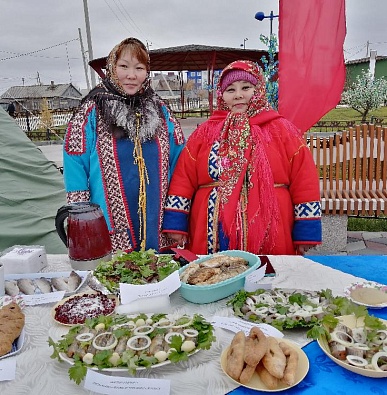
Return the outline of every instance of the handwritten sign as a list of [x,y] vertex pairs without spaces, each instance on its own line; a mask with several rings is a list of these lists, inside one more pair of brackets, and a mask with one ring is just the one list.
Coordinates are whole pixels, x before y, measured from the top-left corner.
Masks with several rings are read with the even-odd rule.
[[284,336],[283,333],[278,330],[274,327],[268,324],[263,324],[251,323],[247,321],[244,321],[240,319],[231,317],[212,316],[211,322],[214,326],[222,328],[231,331],[235,333],[242,331],[247,335],[249,334],[251,328],[255,326],[261,329],[262,332],[267,336],[271,336],[281,338]]
[[88,369],[84,384],[84,388],[88,390],[103,394],[116,395],[170,395],[170,380],[137,378],[129,377],[107,376],[92,370]]
[[10,358],[5,358],[1,360],[0,361],[0,381],[5,381],[14,380],[16,376],[16,358],[14,357],[8,357]]
[[120,283],[120,295],[122,304],[127,304],[133,301],[138,299],[151,298],[156,297],[162,295],[169,295],[178,289],[181,285],[178,271],[175,271],[162,281],[155,283],[140,285],[126,284]]
[[259,288],[260,288],[259,283],[260,280],[265,276],[266,268],[266,264],[259,268],[248,275],[245,279],[244,289],[248,292],[252,292]]
[[40,294],[28,295],[22,295],[25,305],[37,305],[50,303],[57,302],[63,299],[65,292],[66,291],[59,291],[55,292],[45,293]]

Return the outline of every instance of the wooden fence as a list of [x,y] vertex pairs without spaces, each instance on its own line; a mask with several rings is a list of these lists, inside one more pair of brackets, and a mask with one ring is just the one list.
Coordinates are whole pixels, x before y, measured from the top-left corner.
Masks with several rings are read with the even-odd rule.
[[[16,122],[21,129],[26,132],[32,131],[45,128],[41,123],[41,118],[40,114],[31,114],[27,116],[25,115],[20,115],[16,118]],[[64,112],[52,112],[53,124],[53,128],[58,127],[67,124],[73,115],[73,111],[68,111]]]
[[313,156],[320,179],[320,187],[323,213],[328,214],[351,215],[369,217],[378,217],[382,214],[387,216],[387,127],[377,126],[370,124],[366,124],[327,136],[320,136],[319,133],[305,135],[305,140]]

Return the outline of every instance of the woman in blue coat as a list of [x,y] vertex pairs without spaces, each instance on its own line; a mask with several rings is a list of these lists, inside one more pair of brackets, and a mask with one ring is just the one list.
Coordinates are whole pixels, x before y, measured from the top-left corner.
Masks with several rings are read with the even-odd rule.
[[166,104],[153,90],[150,85],[150,65],[148,51],[142,42],[134,38],[127,38],[117,45],[107,57],[106,78],[84,98],[80,106],[70,122],[66,133],[64,147],[64,178],[68,204],[88,201],[99,204],[104,214],[110,233],[113,250],[134,251],[151,248],[161,252],[174,243],[160,232],[163,219],[163,210],[170,178],[185,141],[180,125]]

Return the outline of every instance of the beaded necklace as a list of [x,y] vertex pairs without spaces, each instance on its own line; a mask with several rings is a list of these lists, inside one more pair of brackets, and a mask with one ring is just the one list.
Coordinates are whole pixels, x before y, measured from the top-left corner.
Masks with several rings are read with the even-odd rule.
[[145,250],[146,242],[146,184],[150,185],[149,184],[149,178],[148,173],[142,151],[142,146],[141,141],[139,137],[141,114],[137,112],[136,115],[136,136],[134,140],[134,149],[133,151],[134,163],[137,164],[139,173],[139,196],[138,203],[139,225],[140,225],[139,232],[139,239],[143,241],[141,241],[141,250]]

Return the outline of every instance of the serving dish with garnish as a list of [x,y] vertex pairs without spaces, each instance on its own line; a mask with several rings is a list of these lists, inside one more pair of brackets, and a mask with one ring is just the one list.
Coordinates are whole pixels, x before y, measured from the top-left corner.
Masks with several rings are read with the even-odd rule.
[[148,314],[142,314],[135,315],[120,315],[102,316],[86,320],[84,324],[72,327],[58,342],[50,338],[48,343],[55,349],[51,357],[70,364],[69,373],[70,378],[79,384],[86,374],[86,368],[97,369],[101,371],[113,371],[135,375],[137,370],[160,367],[170,363],[175,363],[186,360],[192,355],[201,350],[209,349],[215,339],[213,326],[198,314],[191,316],[186,315]]
[[284,289],[276,288],[271,290],[263,289],[259,289],[252,292],[248,292],[244,290],[239,291],[227,304],[232,306],[235,315],[245,320],[256,323],[265,323],[273,326],[280,330],[305,327],[306,328],[312,327],[316,324],[327,314],[338,314],[343,303],[346,305],[352,303],[344,297],[334,297],[331,290],[312,291],[292,289]]
[[261,262],[258,256],[248,252],[237,250],[228,250],[213,254],[204,256],[181,268],[179,271],[181,281],[180,294],[187,300],[194,303],[208,303],[220,300],[233,294],[244,287],[245,277],[251,273],[259,267]]
[[360,315],[353,314],[336,317],[325,317],[322,329],[317,341],[323,352],[333,361],[345,369],[363,376],[375,378],[387,378],[387,321],[378,318],[365,313]]
[[105,293],[119,293],[119,283],[140,285],[158,282],[164,279],[174,272],[180,269],[180,264],[173,259],[173,255],[169,254],[156,254],[154,250],[151,249],[144,251],[126,253],[118,251],[110,261],[100,263],[93,272],[93,276],[90,279],[88,285],[95,290]]

